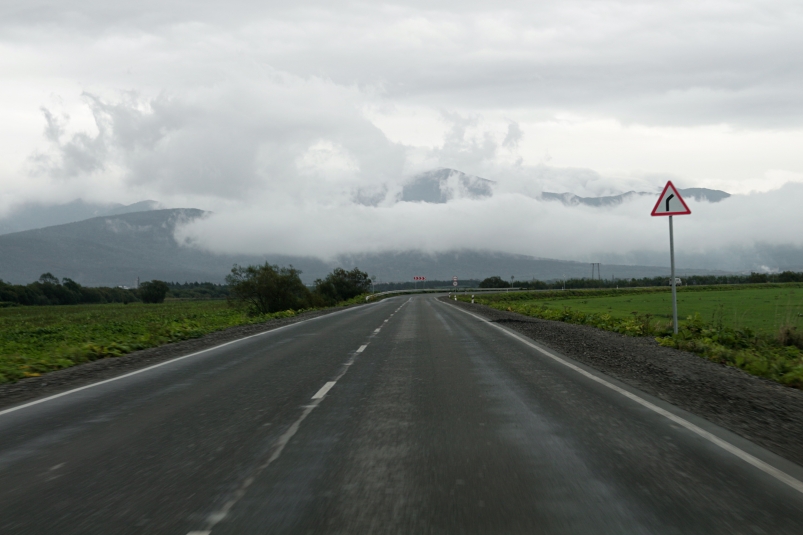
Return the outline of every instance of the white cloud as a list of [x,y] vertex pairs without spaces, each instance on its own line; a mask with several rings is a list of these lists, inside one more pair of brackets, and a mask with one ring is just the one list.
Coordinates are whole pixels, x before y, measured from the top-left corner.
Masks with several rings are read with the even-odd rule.
[[[486,249],[551,258],[584,260],[629,251],[664,253],[668,248],[667,218],[649,217],[655,198],[641,197],[613,208],[569,207],[557,202],[540,201],[519,193],[504,193],[488,199],[476,200],[463,198],[446,204],[410,203],[404,202],[378,207],[346,205],[308,205],[276,206],[268,210],[260,209],[270,201],[250,203],[190,224],[179,231],[179,239],[189,238],[201,247],[228,253],[279,253],[330,258],[343,253],[396,251],[414,249],[435,252],[451,249]],[[718,203],[688,201],[693,215],[675,218],[676,247],[685,255],[703,255],[758,243],[803,246],[803,214],[798,207],[803,194],[803,184],[791,184],[764,194],[738,195]]]
[[[791,0],[740,2],[635,2],[628,1],[508,2],[450,1],[361,4],[329,2],[220,2],[173,0],[124,5],[75,0],[53,3],[34,0],[9,4],[0,16],[0,122],[0,214],[25,201],[66,202],[75,199],[128,203],[151,197],[171,206],[195,206],[217,212],[203,227],[208,246],[328,254],[358,246],[368,249],[450,243],[540,254],[524,245],[535,233],[550,256],[572,257],[595,254],[598,243],[617,251],[645,246],[646,227],[626,207],[610,212],[569,211],[531,199],[543,190],[590,196],[657,188],[669,177],[682,187],[703,186],[739,193],[780,191],[799,200],[800,190],[782,185],[802,181],[803,56],[789,52],[803,48],[803,6]],[[497,196],[486,202],[464,200],[444,206],[393,205],[401,183],[413,173],[444,165],[498,181]],[[797,212],[758,204],[769,212],[743,229],[749,240],[797,239],[783,230],[801,223]],[[585,237],[608,228],[625,235],[635,225],[635,241]],[[726,218],[741,201],[734,198],[716,207]],[[224,238],[252,222],[247,241]],[[376,207],[356,205],[359,195],[385,200]],[[557,226],[568,229],[553,240],[543,229]],[[723,229],[716,238],[732,243]]]

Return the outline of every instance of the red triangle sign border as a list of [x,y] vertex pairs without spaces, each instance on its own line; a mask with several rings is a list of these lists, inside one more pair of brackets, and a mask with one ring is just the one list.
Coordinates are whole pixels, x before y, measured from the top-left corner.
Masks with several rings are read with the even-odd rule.
[[[691,211],[670,179],[667,183],[661,193],[652,211],[651,216],[662,216],[685,215],[690,215]],[[685,209],[685,211],[671,212],[664,212],[656,213],[667,191],[671,187],[677,198],[681,203]]]

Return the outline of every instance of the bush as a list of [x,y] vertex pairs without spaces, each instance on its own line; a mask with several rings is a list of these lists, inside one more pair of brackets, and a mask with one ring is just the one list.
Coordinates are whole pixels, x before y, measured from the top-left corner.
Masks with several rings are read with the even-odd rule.
[[139,290],[140,299],[145,303],[163,303],[166,295],[169,289],[168,285],[165,282],[156,280],[141,283]]
[[315,299],[319,304],[331,306],[343,301],[351,300],[355,297],[368,292],[371,287],[371,281],[367,273],[355,268],[350,271],[347,271],[341,268],[336,268],[324,279],[317,279],[315,282]]
[[260,315],[289,310],[299,310],[308,307],[310,302],[310,292],[302,282],[299,276],[301,272],[291,266],[287,267],[280,267],[266,263],[259,266],[252,266],[244,267],[235,265],[226,279],[229,289],[229,302],[236,306],[244,308],[249,315]]
[[510,288],[511,284],[504,280],[499,276],[493,276],[485,279],[479,284],[479,288]]

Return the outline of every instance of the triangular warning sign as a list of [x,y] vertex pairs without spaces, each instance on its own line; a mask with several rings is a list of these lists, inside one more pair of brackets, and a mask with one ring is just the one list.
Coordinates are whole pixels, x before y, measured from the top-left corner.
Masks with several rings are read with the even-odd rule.
[[655,206],[651,214],[653,216],[690,215],[691,211],[688,207],[671,181],[668,181]]

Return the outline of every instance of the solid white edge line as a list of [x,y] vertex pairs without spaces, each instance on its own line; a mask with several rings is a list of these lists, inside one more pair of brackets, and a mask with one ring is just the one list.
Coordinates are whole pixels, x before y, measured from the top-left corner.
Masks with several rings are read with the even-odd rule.
[[[258,333],[224,343],[219,345],[182,356],[125,374],[101,381],[70,390],[0,411],[0,416],[75,393],[81,391],[136,375],[142,373],[185,359],[192,357],[230,345],[241,341],[279,331],[290,327],[336,314],[340,314],[354,310],[360,310],[359,306],[352,309],[349,309],[311,318]],[[364,306],[368,306],[375,303],[370,303]]]
[[357,353],[361,353],[367,348],[367,344],[365,345],[361,345],[356,351]]
[[479,316],[455,306],[456,309],[490,325],[561,364],[602,385],[607,387],[681,426],[714,444],[765,473],[786,484],[799,492],[803,493],[803,482],[759,459],[724,440],[692,423],[656,405],[583,369],[540,347],[520,336]]
[[336,381],[329,381],[322,387],[319,390],[315,395],[313,395],[311,399],[320,399],[324,397],[328,392],[336,383]]

